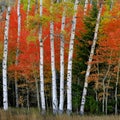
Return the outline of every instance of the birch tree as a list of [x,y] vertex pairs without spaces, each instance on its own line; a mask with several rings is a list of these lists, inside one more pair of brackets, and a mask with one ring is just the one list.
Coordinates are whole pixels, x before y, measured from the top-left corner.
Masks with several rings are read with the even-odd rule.
[[[44,54],[43,51],[44,53],[43,46],[42,33],[42,24],[40,24],[39,37],[40,53],[40,67],[39,65],[40,69],[40,89],[41,101],[42,113],[44,114],[46,109],[45,105],[45,101],[44,88],[44,75],[43,66],[44,62],[43,64],[43,58]],[[42,8],[43,10],[42,6],[43,8],[42,4],[42,0],[40,0],[40,17],[42,17]]]
[[[64,99],[64,34],[63,34],[65,27],[65,19],[66,19],[65,15],[65,11],[64,10],[63,12],[62,19],[61,28],[60,43],[60,97],[59,110],[59,114],[62,114],[63,113]],[[66,2],[66,0],[63,1]],[[63,9],[65,10],[65,8]]]
[[5,26],[4,35],[4,45],[3,56],[2,69],[2,73],[3,77],[2,75],[3,79],[3,106],[4,110],[8,110],[8,96],[7,81],[7,63],[8,49],[8,35],[9,29],[10,15],[10,11],[11,7],[9,6],[8,5],[6,16]]
[[75,36],[76,23],[77,15],[77,11],[79,0],[75,0],[74,9],[75,12],[72,19],[72,24],[71,31],[70,42],[69,47],[68,60],[67,75],[67,113],[68,115],[71,114],[72,110],[72,89],[71,91],[72,87],[72,84],[71,86],[72,82],[72,66],[73,52],[73,48]]
[[[26,90],[27,94],[27,98],[26,96],[27,100],[27,107],[29,112],[30,107],[29,94],[30,96],[29,85],[29,81],[30,80],[26,79],[26,84],[27,84],[26,88],[27,92]],[[27,21],[27,27],[28,25],[28,19],[30,8],[30,4],[31,0],[28,0],[27,11],[27,16],[26,14],[27,19],[26,17]]]
[[[28,0],[27,12],[27,19],[28,21],[28,17],[30,9],[30,4],[31,0]],[[28,25],[28,22],[27,23]]]
[[[54,43],[54,23],[52,19],[50,22],[50,42],[51,56],[51,65],[52,79],[52,100],[53,114],[57,114],[58,110],[58,103],[57,96],[57,92],[56,89],[57,91],[56,81],[56,77],[55,62],[55,58]],[[51,5],[50,9],[51,15],[53,11],[52,10],[53,0],[51,0]]]
[[88,0],[85,0],[84,11],[84,16],[85,16],[87,11],[88,5]]
[[98,37],[98,32],[99,26],[101,15],[102,10],[102,6],[101,4],[100,8],[97,18],[95,30],[93,41],[93,43],[91,47],[91,50],[88,62],[88,64],[86,72],[84,85],[82,97],[80,109],[80,114],[83,115],[84,114],[84,110],[86,98],[88,83],[88,78],[90,74],[91,64],[93,57],[95,49],[96,42]]
[[[21,24],[21,20],[20,7],[20,0],[18,0],[17,6],[17,10],[18,24],[18,31],[17,35],[18,35],[17,40],[17,44],[16,55],[15,64],[17,67],[18,63],[19,49],[20,38]],[[18,89],[17,76],[17,71],[15,71],[15,88],[16,102],[16,107],[20,106],[18,104]]]

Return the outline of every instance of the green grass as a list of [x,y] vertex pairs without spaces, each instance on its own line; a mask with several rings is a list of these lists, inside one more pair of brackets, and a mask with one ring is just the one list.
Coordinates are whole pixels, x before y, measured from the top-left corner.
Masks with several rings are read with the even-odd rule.
[[36,109],[32,109],[28,112],[27,113],[26,109],[9,109],[11,110],[7,111],[0,110],[0,120],[120,120],[120,116],[116,116],[112,115],[108,116],[93,116],[95,115],[87,116],[83,116],[75,115],[69,116],[65,114],[60,116],[61,115],[53,116],[52,114],[48,113],[44,116],[40,115],[40,114]]

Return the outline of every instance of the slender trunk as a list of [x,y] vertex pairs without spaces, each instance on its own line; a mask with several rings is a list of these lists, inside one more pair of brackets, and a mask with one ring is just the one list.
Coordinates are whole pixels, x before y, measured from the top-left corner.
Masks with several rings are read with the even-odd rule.
[[95,30],[93,41],[93,43],[91,47],[91,50],[88,62],[88,64],[85,77],[85,81],[83,91],[81,103],[80,110],[80,114],[83,115],[84,114],[84,110],[86,98],[88,83],[88,78],[90,74],[91,64],[93,57],[95,49],[95,47],[97,39],[99,26],[102,9],[102,6],[101,6],[98,14],[97,19]]
[[[20,36],[21,26],[21,21],[20,8],[20,0],[18,0],[17,9],[18,23],[18,31],[17,35],[18,34],[17,40],[17,44],[16,55],[15,64],[17,67],[18,63],[19,49]],[[16,107],[18,107],[19,106],[18,101],[18,89],[17,76],[17,71],[15,71],[15,86],[16,100]]]
[[27,89],[26,87],[27,91],[27,106],[29,112],[30,107],[29,94],[29,81],[27,81]]
[[[106,87],[106,92],[105,105],[105,112],[107,116],[108,110],[108,94],[107,96],[108,92],[108,88],[107,89]],[[108,81],[108,87],[109,87],[110,82],[111,78],[111,75]]]
[[[109,73],[111,66],[111,64],[109,64],[108,69],[102,81],[103,87],[103,94],[102,107],[102,111],[104,114],[105,110],[105,81]],[[111,61],[112,54],[112,50],[111,53],[110,59]]]
[[59,1],[61,0],[57,0],[57,3],[61,2]]
[[39,112],[40,110],[40,100],[39,91],[38,84],[38,80],[34,74],[36,88],[37,100],[37,105]]
[[37,14],[38,8],[38,0],[35,0],[35,14]]
[[[61,26],[61,30],[60,43],[60,97],[59,110],[59,114],[62,114],[63,113],[64,99],[64,36],[63,32],[65,28],[65,18],[66,20],[65,15],[65,10],[63,13]],[[63,1],[65,2],[66,0]]]
[[[27,21],[28,19],[30,8],[30,4],[31,0],[28,0],[27,13],[26,17],[27,15]],[[27,23],[28,25],[28,20]]]
[[[56,77],[55,62],[55,58],[54,43],[54,23],[52,20],[50,23],[50,43],[51,47],[50,45],[51,49],[51,65],[52,79],[52,100],[53,114],[57,114],[58,110],[58,106],[57,93]],[[51,5],[53,5],[53,0],[51,0]],[[51,8],[51,14],[52,12],[52,6]]]
[[8,49],[8,35],[9,29],[10,15],[10,6],[8,6],[6,16],[5,28],[4,35],[4,43],[3,58],[2,67],[3,81],[3,106],[4,110],[8,110],[8,97],[7,82],[7,63]]
[[110,6],[110,10],[112,10],[114,2],[115,1],[111,0]]
[[16,107],[19,107],[18,98],[18,90],[17,77],[17,72],[15,72],[15,90],[16,102]]
[[[40,90],[41,100],[42,114],[44,114],[46,110],[45,101],[44,88],[44,70],[43,66],[44,64],[43,60],[44,52],[43,46],[42,33],[42,24],[40,24],[39,37],[40,51],[40,67],[39,65],[40,69]],[[40,17],[42,17],[42,0],[40,0]]]
[[92,6],[93,2],[93,0],[90,0],[90,8]]
[[118,85],[119,81],[120,69],[120,58],[119,56],[118,65],[117,78],[115,89],[115,115],[119,114],[118,113],[118,96],[117,98],[118,90]]
[[85,0],[84,11],[84,16],[85,16],[87,11],[88,5],[88,0]]
[[75,12],[72,20],[71,34],[70,39],[69,49],[68,60],[67,76],[67,114],[70,115],[72,111],[72,89],[71,91],[72,87],[72,66],[73,52],[73,48],[75,36],[76,23],[77,15],[77,11],[79,0],[75,0],[74,9]]

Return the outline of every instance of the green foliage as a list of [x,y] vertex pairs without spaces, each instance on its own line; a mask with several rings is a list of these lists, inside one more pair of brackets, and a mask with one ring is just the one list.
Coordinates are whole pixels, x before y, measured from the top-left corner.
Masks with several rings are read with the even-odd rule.
[[66,17],[70,17],[73,16],[74,12],[74,4],[71,2],[62,2],[60,3],[55,3],[51,5],[49,5],[51,6],[46,8],[50,8],[47,10],[50,12],[50,16],[48,16],[52,19],[50,20],[57,21],[55,20],[60,21],[61,19],[61,17],[59,17],[63,15],[63,12]]
[[28,21],[27,21],[29,25],[27,26],[31,29],[38,29],[40,24],[44,25],[48,25],[46,24],[51,20],[49,16],[45,15],[39,16],[41,15],[37,14],[34,16],[30,16],[28,17]]
[[78,84],[73,83],[72,86],[72,93],[73,99],[72,97],[73,110],[77,111],[75,110],[78,109],[79,109],[80,103],[80,98],[82,90],[81,91],[81,86]]
[[[24,9],[27,10],[28,6],[28,0],[21,0],[21,4],[23,4]],[[30,10],[31,8],[35,3],[35,0],[30,0]]]
[[[95,28],[97,15],[98,13],[97,6],[98,5],[94,4],[89,14],[90,15],[88,15],[84,18],[84,22],[85,32],[81,34],[81,37],[77,36],[76,37],[78,41],[76,47],[75,45],[76,49],[76,53],[75,51],[76,57],[74,58],[73,65],[73,76],[74,80],[76,79],[80,79],[80,83],[81,83],[82,88],[81,92],[83,90],[83,86],[85,77],[85,72],[87,68],[87,64],[86,64],[88,60],[89,56],[90,48],[91,50],[91,45],[94,35]],[[86,106],[85,108],[90,112],[94,113],[96,110],[97,103],[95,102],[94,95],[93,86],[94,85],[90,84],[90,90],[88,90],[88,94],[89,94],[87,99]],[[93,93],[93,94],[90,94],[90,92]],[[93,104],[90,103],[94,102],[93,103]]]
[[90,95],[92,96],[87,96],[85,108],[88,112],[89,110],[89,113],[94,114],[96,113],[97,115],[98,111],[98,103],[95,99],[94,96]]

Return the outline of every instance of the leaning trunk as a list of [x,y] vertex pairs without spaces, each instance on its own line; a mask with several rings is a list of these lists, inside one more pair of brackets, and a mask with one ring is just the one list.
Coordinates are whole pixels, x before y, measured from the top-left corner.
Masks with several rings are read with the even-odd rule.
[[10,15],[10,7],[9,5],[7,10],[6,17],[5,27],[4,36],[4,43],[3,58],[2,67],[3,81],[3,106],[4,110],[8,110],[8,97],[7,82],[7,63],[8,49],[8,33],[9,29]]
[[71,86],[72,82],[72,66],[73,52],[73,48],[75,36],[76,22],[77,15],[77,11],[79,0],[75,0],[74,11],[75,11],[72,21],[71,34],[70,39],[69,50],[68,61],[67,76],[67,113],[68,115],[71,114],[72,110],[72,89],[71,91],[72,87],[72,84]]
[[101,6],[99,11],[96,24],[94,36],[93,43],[91,47],[90,58],[89,56],[88,64],[85,77],[85,81],[83,91],[81,103],[80,110],[80,114],[83,115],[84,113],[84,109],[86,98],[88,83],[88,78],[90,74],[91,64],[93,57],[95,49],[95,47],[97,39],[99,26],[101,13],[102,11],[102,6]]

